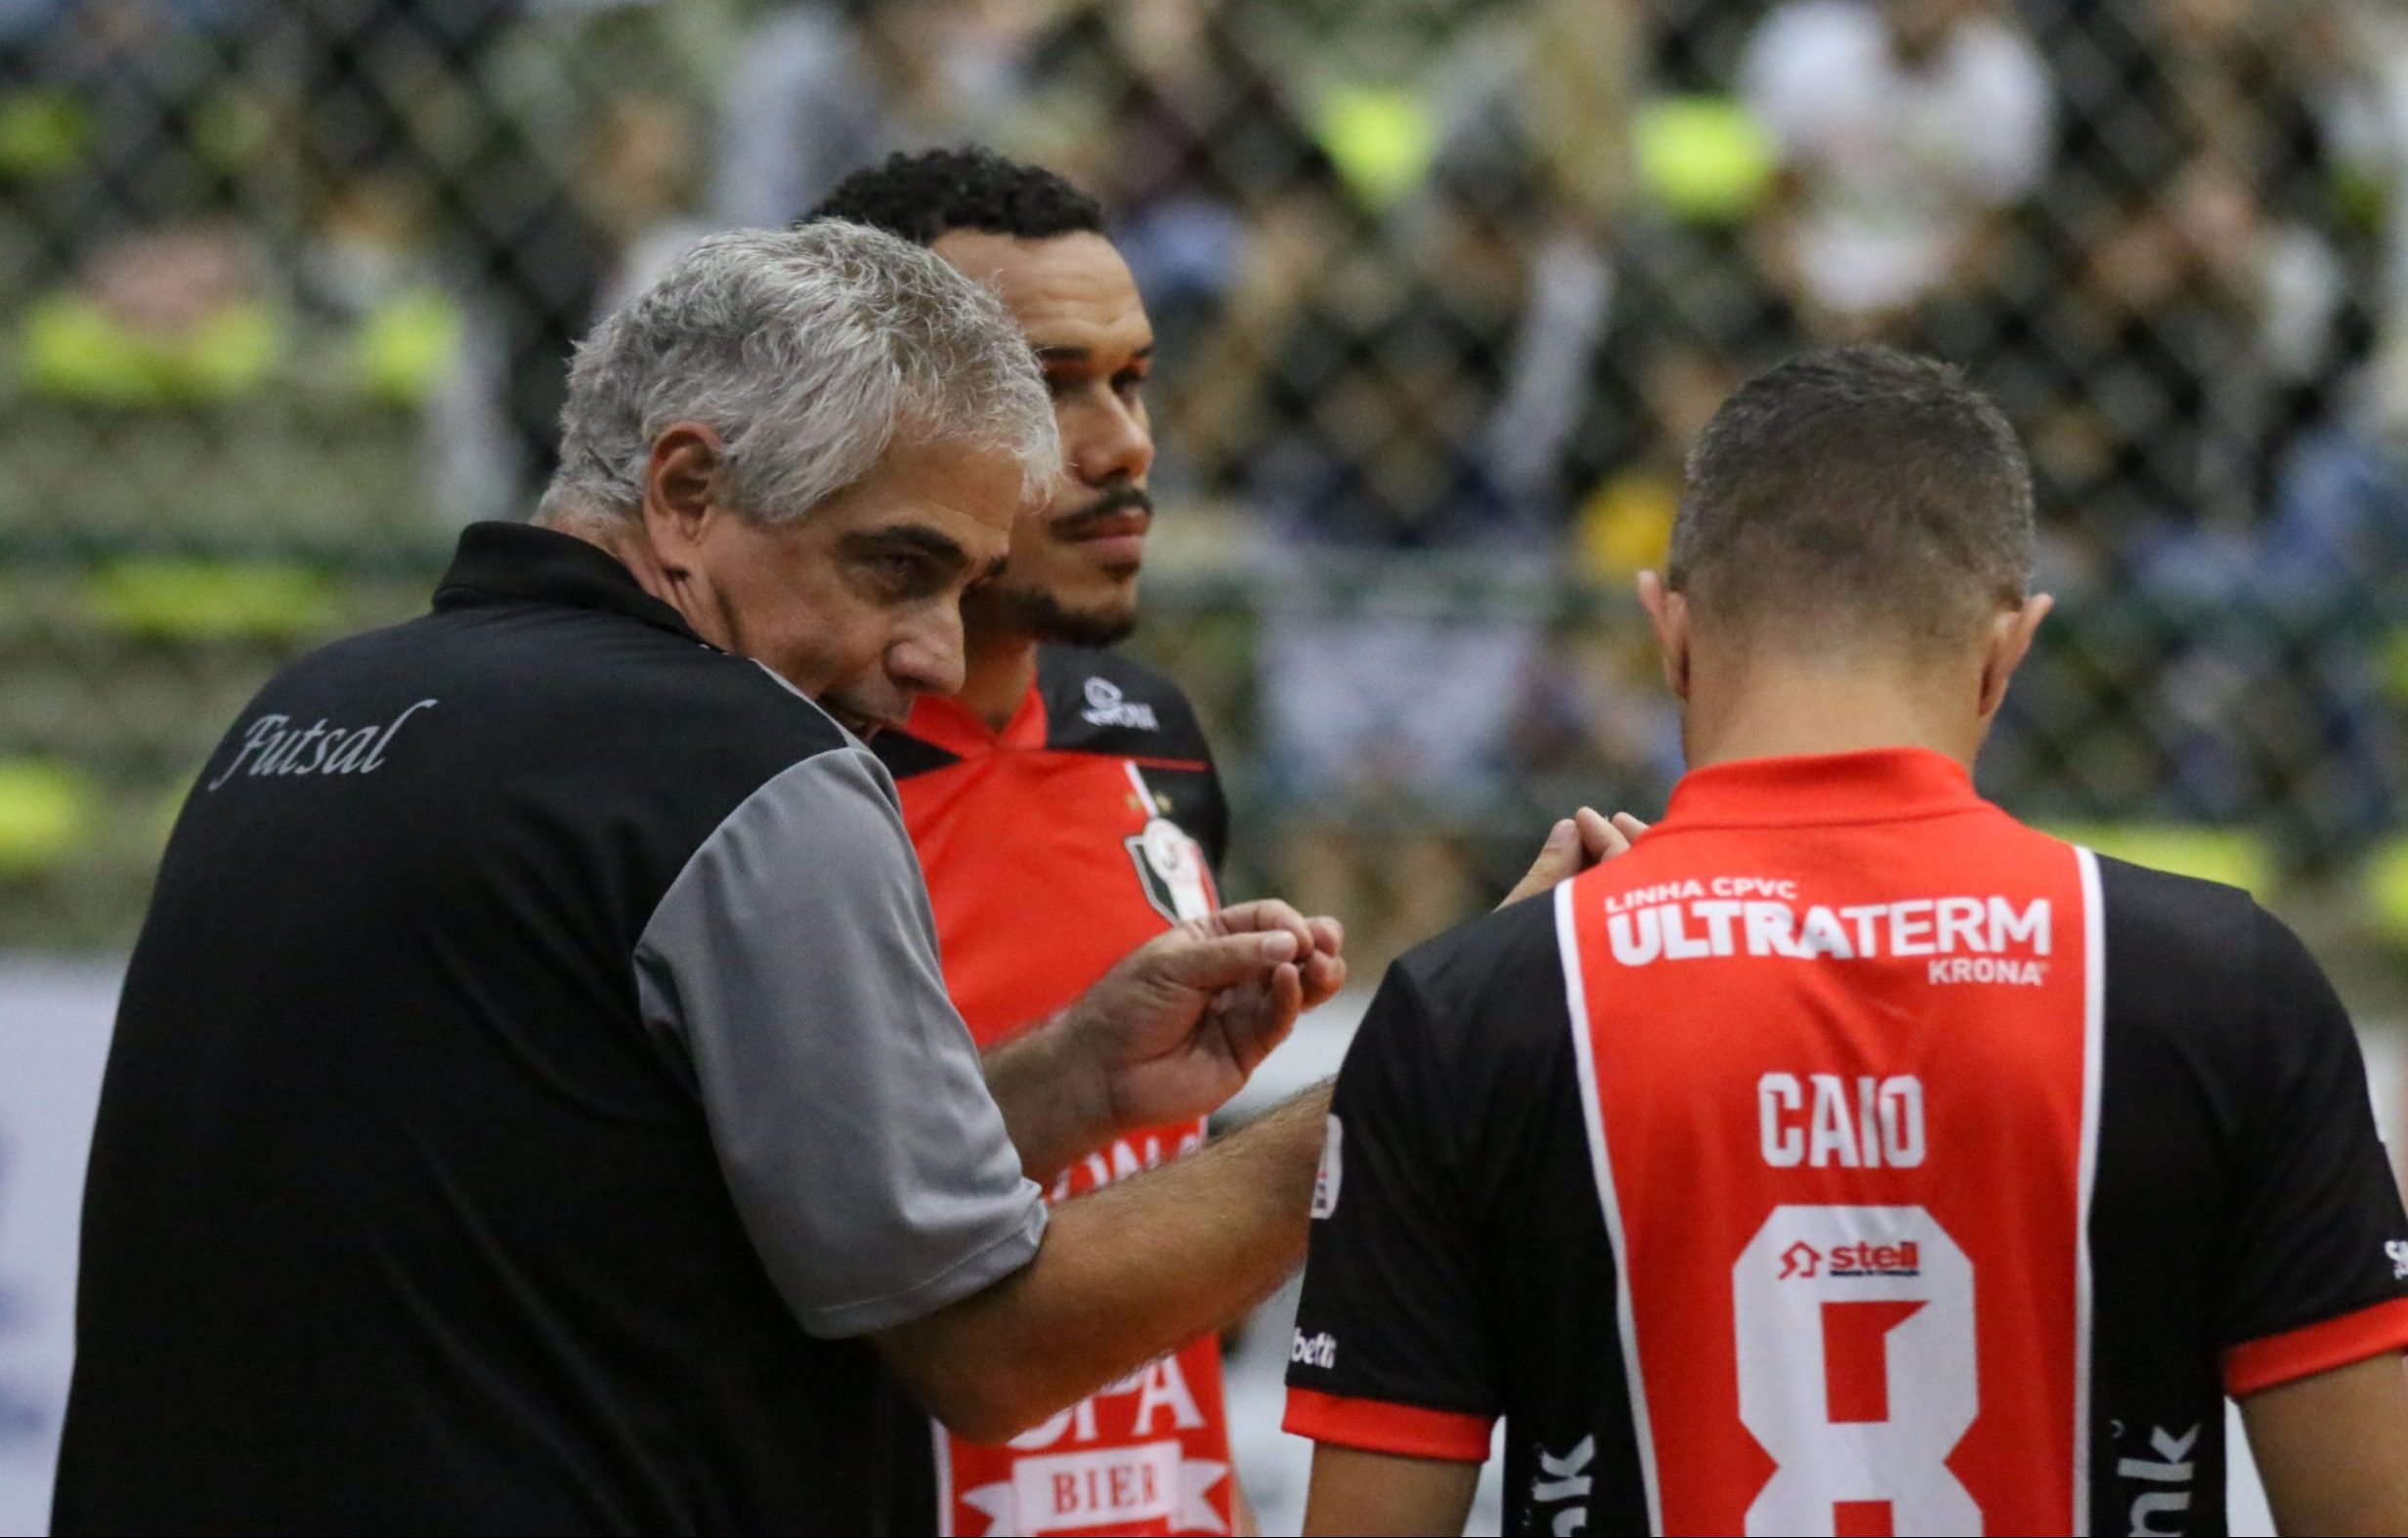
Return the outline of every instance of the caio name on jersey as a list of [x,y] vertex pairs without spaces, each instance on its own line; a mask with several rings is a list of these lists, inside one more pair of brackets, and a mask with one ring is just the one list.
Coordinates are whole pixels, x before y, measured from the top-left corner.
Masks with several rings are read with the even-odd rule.
[[1731,957],[1864,961],[1889,958],[1925,960],[1932,984],[1984,983],[2040,987],[2045,979],[2053,942],[2051,900],[1966,895],[1919,897],[1863,904],[1823,904],[1802,900],[1796,880],[1759,876],[1719,876],[1659,882],[1611,894],[1604,899],[1613,959],[1625,967]]

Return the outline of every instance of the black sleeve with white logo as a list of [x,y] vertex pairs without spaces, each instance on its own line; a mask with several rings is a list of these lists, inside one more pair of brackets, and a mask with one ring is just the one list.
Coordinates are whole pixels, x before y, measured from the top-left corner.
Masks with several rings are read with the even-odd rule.
[[2220,1514],[2226,1453],[2218,1403],[2408,1345],[2408,1224],[2374,1122],[2359,1047],[2344,1008],[2302,945],[2241,891],[2102,858],[2099,862],[2106,960],[2100,1102],[2091,1216],[2092,1524],[2097,1531],[2169,1526],[2175,1512],[2209,1531]]
[[1481,1230],[1462,1184],[1459,1117],[1446,1092],[1419,987],[1407,965],[1391,968],[1350,1048],[1337,1086],[1289,1371],[1290,1388],[1488,1420],[1503,1411],[1500,1366],[1487,1330],[1488,1311],[1478,1254]]
[[1505,1418],[1505,1532],[1646,1532],[1647,1512],[1613,1305],[1615,1265],[1589,1156],[1552,901],[1520,902],[1413,949],[1392,968],[1349,1054],[1336,1090],[1334,1151],[1320,1196],[1290,1365],[1289,1430],[1339,1446],[1470,1462],[1486,1457],[1492,1420]]
[[2408,1223],[2384,1145],[2376,1132],[2361,1050],[2347,1014],[2314,959],[2285,926],[2261,911],[2255,916],[2258,1020],[2248,1077],[2258,1089],[2239,1133],[2227,1242],[2231,1259],[2216,1324],[2218,1345],[2241,1348],[2408,1297]]

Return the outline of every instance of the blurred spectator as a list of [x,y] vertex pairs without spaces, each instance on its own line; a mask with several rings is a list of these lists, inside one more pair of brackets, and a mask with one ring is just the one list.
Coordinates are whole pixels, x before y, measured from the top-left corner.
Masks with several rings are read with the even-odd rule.
[[[470,341],[481,356],[482,408],[494,419],[482,433],[472,471],[499,481],[467,504],[477,512],[518,506],[550,471],[568,353],[586,326],[610,259],[607,241],[585,215],[572,186],[571,168],[497,89],[495,62],[524,31],[534,0],[330,0],[319,5],[263,7],[255,25],[254,46],[295,72],[291,149],[301,226],[314,242],[318,277],[346,269],[365,277],[380,265],[402,283],[435,279],[467,316]],[[472,470],[453,469],[452,485],[467,488]]]
[[2038,294],[2032,339],[2053,372],[2052,401],[2037,425],[2035,454],[2055,497],[2121,541],[2162,540],[2165,527],[2198,522],[2237,531],[2264,508],[2272,474],[2299,430],[2329,417],[2349,359],[2365,350],[2363,313],[2350,302],[2349,235],[2313,101],[2325,89],[2306,42],[2318,6],[2271,10],[2233,0],[2157,0],[2132,8],[2101,8],[2066,1],[2055,32],[2068,63],[2065,153],[2043,195],[2065,287]]
[[747,42],[723,101],[714,213],[723,226],[783,227],[819,201],[845,173],[898,151],[989,138],[1016,95],[1018,27],[997,18],[992,7],[953,0],[815,0],[773,6]]
[[587,216],[616,254],[595,308],[606,315],[624,300],[646,289],[676,256],[714,228],[702,214],[695,193],[701,180],[701,130],[683,100],[668,94],[638,90],[615,96],[601,106],[576,184]]
[[1742,76],[1745,99],[1780,146],[1788,188],[1764,233],[1767,265],[1791,290],[1819,333],[1837,338],[1894,331],[1908,313],[1935,292],[1976,284],[1987,273],[1998,217],[2036,187],[2049,151],[2050,91],[2043,61],[2004,11],[1980,0],[1789,0],[1770,15],[1750,42]]
[[1165,432],[1156,485],[1205,484],[1226,491],[1248,450],[1241,441],[1246,400],[1294,306],[1342,236],[1336,171],[1288,80],[1272,65],[1296,40],[1287,12],[1261,0],[1091,0],[1070,10],[1030,49],[1028,106],[1016,126],[1024,150],[1093,191],[1112,213],[1114,238],[1138,281],[1157,336],[1157,366],[1148,396]]
[[2356,203],[2362,219],[2380,232],[2380,252],[2369,290],[2377,333],[2375,364],[2379,375],[2380,412],[2393,427],[2408,426],[2408,10],[2382,0],[2327,0],[2315,9],[2313,37],[2322,59],[2316,107],[2342,175],[2343,192]]

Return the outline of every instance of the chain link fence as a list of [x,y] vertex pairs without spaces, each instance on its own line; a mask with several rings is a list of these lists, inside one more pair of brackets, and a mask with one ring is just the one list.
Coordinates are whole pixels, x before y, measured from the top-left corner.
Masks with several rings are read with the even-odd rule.
[[2064,601],[1983,766],[1986,789],[2022,813],[2126,853],[2245,882],[2281,904],[2379,988],[2408,922],[2398,704],[2408,689],[2408,6],[2387,0],[879,0],[777,5],[716,0],[0,0],[0,945],[117,946],[129,938],[175,805],[239,703],[280,662],[332,635],[415,613],[461,522],[524,514],[545,473],[569,343],[685,242],[713,227],[785,223],[852,167],[894,149],[976,139],[1055,167],[1103,196],[1157,325],[1158,526],[1140,647],[1191,687],[1215,732],[1239,810],[1234,890],[1281,890],[1348,915],[1376,951],[1486,902],[1574,801],[1655,810],[1679,768],[1678,738],[1627,583],[1661,554],[1685,445],[1740,376],[1814,341],[1882,337],[1954,358],[2002,400],[2032,445],[2042,487],[2045,586]]

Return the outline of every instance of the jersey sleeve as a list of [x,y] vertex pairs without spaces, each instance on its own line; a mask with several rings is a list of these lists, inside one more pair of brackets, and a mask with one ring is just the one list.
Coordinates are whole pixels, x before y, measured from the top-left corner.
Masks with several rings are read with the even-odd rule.
[[2252,1067],[2258,1089],[2237,1150],[2228,1279],[2221,1302],[2219,1328],[2225,1389],[2238,1397],[2386,1352],[2408,1349],[2408,1223],[2386,1153],[2376,1132],[2363,1061],[2349,1018],[2318,965],[2287,927],[2259,913],[2257,990],[2260,1025]]
[[838,748],[800,762],[766,784],[717,827],[673,882],[640,939],[634,962],[643,1017],[690,1068],[734,1201],[771,1278],[805,1329],[826,1339],[859,1335],[923,1316],[985,1287],[1033,1260],[1047,1219],[1039,1186],[1024,1176],[968,1030],[944,989],[929,903],[885,773],[863,748]]
[[1467,1462],[1484,1460],[1501,1400],[1499,1361],[1489,1339],[1479,1257],[1479,1235],[1457,1154],[1456,1122],[1443,1091],[1445,1071],[1434,1054],[1424,999],[1405,965],[1391,968],[1349,1051],[1337,1085],[1313,1208],[1309,1259],[1290,1358],[1285,1430],[1308,1438],[1384,1453]]
[[1204,850],[1207,862],[1218,882],[1226,866],[1230,833],[1230,814],[1219,767],[1208,745],[1205,749],[1206,772],[1205,776],[1206,803],[1202,826],[1192,831]]

